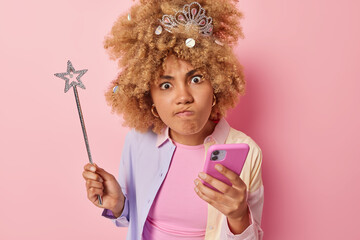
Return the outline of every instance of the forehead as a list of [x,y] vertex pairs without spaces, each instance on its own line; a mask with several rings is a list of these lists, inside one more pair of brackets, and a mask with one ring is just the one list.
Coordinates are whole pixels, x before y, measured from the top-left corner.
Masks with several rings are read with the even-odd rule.
[[165,60],[163,66],[163,75],[168,75],[172,76],[178,74],[185,74],[190,71],[194,69],[192,65],[188,62],[175,57],[174,55],[169,55]]

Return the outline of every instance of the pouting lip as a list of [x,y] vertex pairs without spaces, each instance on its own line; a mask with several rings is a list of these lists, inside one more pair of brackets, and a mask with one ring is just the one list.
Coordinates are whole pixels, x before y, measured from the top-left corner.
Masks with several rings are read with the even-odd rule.
[[174,116],[175,115],[183,113],[188,112],[189,112],[193,113],[194,112],[188,109],[190,108],[182,110],[175,112]]

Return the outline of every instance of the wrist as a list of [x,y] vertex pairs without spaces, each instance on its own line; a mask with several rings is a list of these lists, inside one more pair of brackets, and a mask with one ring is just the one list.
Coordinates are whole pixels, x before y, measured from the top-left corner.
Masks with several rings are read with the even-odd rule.
[[250,220],[249,211],[247,210],[245,214],[242,217],[234,219],[229,217],[227,218],[228,224],[230,231],[234,234],[240,234],[247,229],[250,225]]
[[111,210],[114,216],[114,217],[118,218],[122,214],[125,204],[125,199],[124,198],[120,199],[115,203],[115,207],[108,210]]

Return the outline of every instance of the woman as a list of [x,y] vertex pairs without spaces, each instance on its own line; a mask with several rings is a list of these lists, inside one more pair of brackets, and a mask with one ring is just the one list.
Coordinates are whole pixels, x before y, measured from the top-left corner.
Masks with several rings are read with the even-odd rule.
[[[245,83],[241,67],[233,53],[231,47],[242,34],[239,20],[242,16],[232,1],[153,1],[141,1],[131,9],[130,13],[119,18],[105,42],[105,47],[113,58],[118,60],[122,70],[106,94],[107,101],[112,107],[113,111],[123,115],[126,125],[133,129],[127,136],[123,149],[118,179],[96,165],[85,164],[83,175],[85,179],[89,200],[99,207],[104,208],[103,216],[113,219],[116,225],[129,227],[127,239],[262,239],[262,231],[260,226],[263,203],[263,187],[261,177],[262,152],[252,139],[243,133],[231,128],[223,117],[228,109],[236,104],[239,95],[244,93]],[[205,153],[210,145],[228,143],[248,143],[250,150],[240,176],[218,163],[217,170],[231,181],[232,187],[202,172]],[[220,191],[212,190],[201,183],[200,178]],[[104,199],[101,206],[98,201],[98,194]]]

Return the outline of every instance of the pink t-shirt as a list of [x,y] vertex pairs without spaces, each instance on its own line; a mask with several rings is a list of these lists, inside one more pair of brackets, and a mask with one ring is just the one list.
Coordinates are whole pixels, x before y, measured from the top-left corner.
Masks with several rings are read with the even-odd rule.
[[192,146],[188,146],[175,143],[176,147],[171,163],[170,167],[162,185],[153,203],[144,226],[143,235],[143,240],[163,240],[186,239],[199,240],[204,238],[206,229],[208,204],[198,196],[194,190],[195,186],[194,181],[197,177],[199,172],[203,171],[204,159],[204,145]]

